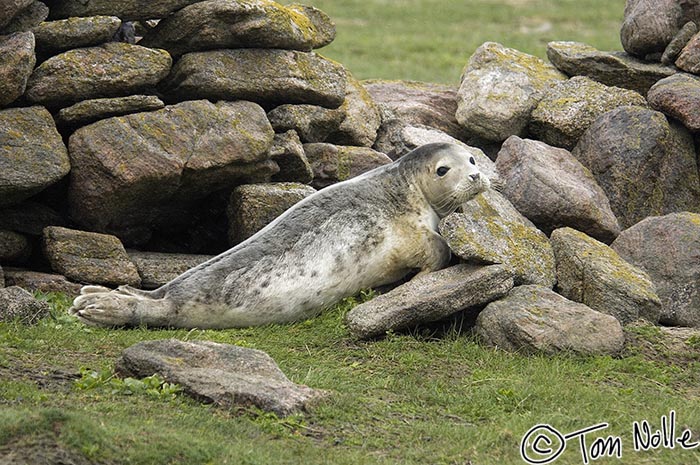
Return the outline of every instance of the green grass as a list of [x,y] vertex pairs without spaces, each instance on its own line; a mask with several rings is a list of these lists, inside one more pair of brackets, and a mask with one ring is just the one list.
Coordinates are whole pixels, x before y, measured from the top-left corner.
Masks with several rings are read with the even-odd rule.
[[[351,305],[341,304],[318,318],[293,325],[222,331],[144,330],[111,330],[86,328],[65,315],[65,303],[55,303],[52,316],[31,327],[18,324],[0,324],[0,458],[14,450],[31,451],[50,445],[94,462],[140,464],[326,464],[519,464],[519,439],[533,425],[547,422],[565,433],[606,421],[612,426],[604,433],[623,436],[623,461],[614,463],[657,464],[698,463],[698,453],[678,450],[635,453],[631,450],[631,422],[646,419],[658,428],[660,417],[676,409],[680,427],[689,427],[700,437],[700,367],[696,358],[675,359],[673,363],[630,348],[627,357],[523,356],[482,347],[471,336],[453,331],[438,339],[420,331],[369,342],[357,342],[348,335],[342,319]],[[144,339],[204,339],[262,349],[270,354],[293,381],[333,392],[329,399],[307,413],[284,418],[251,410],[230,411],[199,404],[183,395],[161,396],[110,388],[109,383],[90,389],[75,380],[81,370],[110,371],[121,350]],[[661,336],[655,331],[639,327],[633,331],[639,339],[658,345]],[[581,464],[575,444],[571,444],[556,464]]]
[[[557,40],[571,40],[585,42],[602,50],[621,50],[619,34],[625,0],[309,0],[304,3],[316,6],[328,14],[336,22],[337,36],[333,43],[318,52],[343,64],[359,79],[404,79],[455,84],[459,82],[461,71],[476,48],[486,41],[495,41],[524,52],[546,58],[546,43]],[[291,0],[281,3],[295,3]]]

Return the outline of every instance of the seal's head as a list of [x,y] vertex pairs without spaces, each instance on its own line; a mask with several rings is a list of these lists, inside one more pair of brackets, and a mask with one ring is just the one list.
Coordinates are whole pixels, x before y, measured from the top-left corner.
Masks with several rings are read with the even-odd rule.
[[414,174],[413,178],[421,190],[425,198],[440,217],[444,217],[455,211],[459,206],[490,187],[490,181],[477,167],[475,158],[467,149],[455,144],[441,143],[431,143],[420,147],[403,157],[401,161],[406,163],[406,174]]

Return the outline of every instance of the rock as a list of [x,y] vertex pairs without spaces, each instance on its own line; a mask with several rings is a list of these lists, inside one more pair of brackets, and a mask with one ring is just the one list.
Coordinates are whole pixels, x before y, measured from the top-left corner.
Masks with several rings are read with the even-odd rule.
[[466,138],[466,132],[457,121],[455,117],[457,109],[457,88],[446,85],[413,81],[400,81],[370,80],[361,82],[380,110],[382,115],[382,127],[393,122],[400,122],[401,126],[425,126],[437,129],[446,133],[454,138],[461,140]]
[[16,15],[29,6],[33,3],[33,0],[5,0],[2,2],[0,2],[0,30],[3,30],[11,21]]
[[35,52],[34,54],[35,42],[34,35],[30,32],[22,32],[0,37],[0,108],[8,105],[13,102],[22,95],[25,91],[28,80],[34,68],[36,61]]
[[624,19],[621,29],[620,36],[624,50],[633,55],[640,57],[656,52],[663,52],[679,30],[682,24],[682,12],[677,0],[627,0],[624,12]]
[[26,237],[13,231],[4,230],[0,230],[0,263],[20,263],[24,262],[30,257],[32,248],[31,245]]
[[698,28],[695,22],[690,21],[685,24],[668,45],[664,51],[661,58],[661,63],[667,65],[673,65],[683,49],[694,35],[698,32]]
[[503,179],[502,192],[519,211],[547,234],[562,226],[569,226],[582,231],[609,244],[620,233],[620,227],[610,207],[609,201],[604,191],[597,183],[591,172],[566,150],[549,146],[542,142],[511,136],[503,145],[496,162],[498,170]]
[[681,211],[700,211],[700,182],[693,141],[689,133],[679,124],[670,124],[662,113],[638,107],[621,107],[598,118],[585,133],[572,153],[580,162],[590,170],[609,198],[611,207],[623,229],[628,227],[649,216]]
[[76,296],[80,294],[81,285],[68,281],[65,277],[61,275],[37,272],[33,271],[10,268],[5,271],[5,278],[8,286],[18,286],[30,292],[40,292],[44,293],[57,292],[66,294],[72,297]]
[[177,384],[183,388],[184,392],[198,400],[228,409],[254,407],[280,415],[287,415],[294,412],[307,409],[326,394],[303,385],[294,384],[283,374],[271,357],[258,350],[207,341],[182,341],[171,339],[141,342],[126,349],[116,363],[116,370],[120,375],[138,378],[159,374],[168,382]]
[[69,143],[73,168],[69,190],[69,202],[72,219],[87,228],[117,235],[129,244],[141,244],[147,242],[153,229],[182,221],[194,204],[214,192],[245,182],[261,181],[276,173],[278,168],[268,157],[273,138],[273,131],[261,107],[251,102],[227,102],[189,101],[152,112],[140,113],[103,120],[77,130],[71,137]]
[[497,265],[482,267],[461,264],[452,267],[418,276],[406,283],[353,308],[346,317],[346,322],[352,335],[357,338],[366,339],[383,335],[389,331],[405,330],[420,324],[438,321],[458,312],[479,307],[506,295],[513,286],[512,274],[504,267]]
[[121,25],[122,21],[116,16],[94,16],[82,18],[77,17],[62,20],[43,22],[32,29],[36,39],[36,46],[37,52],[45,56],[50,56],[70,49],[96,46],[110,41]]
[[63,178],[71,170],[67,151],[49,112],[43,107],[36,106],[27,108],[14,108],[0,111],[0,207],[15,204],[34,195]]
[[[453,253],[467,262],[481,264],[502,264],[514,274],[515,284],[539,284],[552,288],[555,283],[555,265],[553,252],[547,237],[514,209],[511,205],[496,192],[488,191],[462,206],[463,213],[454,213],[443,219],[439,226],[439,231],[448,244]],[[505,210],[502,214],[499,210]]]
[[317,38],[316,26],[308,17],[298,10],[291,10],[275,2],[266,0],[210,0],[192,4],[163,19],[157,26],[146,34],[140,42],[142,46],[165,49],[175,57],[188,53],[215,49],[260,48],[281,49],[307,51],[327,45],[328,37],[322,36],[320,42]]
[[108,235],[69,229],[61,227],[48,227],[44,230],[43,241],[43,246],[46,257],[49,261],[53,270],[73,280],[84,283],[111,285],[117,285],[128,284],[136,287],[140,286],[141,280],[135,265],[129,258],[122,244],[117,237]]
[[268,184],[253,184],[238,186],[232,192],[227,214],[229,221],[229,241],[231,245],[237,244],[249,238],[294,205],[300,201],[316,192],[312,187],[297,183],[270,183]]
[[5,280],[4,271],[2,267],[0,265],[0,288],[4,288],[6,284]]
[[624,335],[621,325],[614,317],[597,312],[582,304],[570,301],[548,289],[540,286],[521,286],[513,289],[505,298],[489,304],[478,316],[476,326],[477,333],[488,345],[514,352],[555,354],[561,352],[571,352],[589,355],[616,355],[624,348]]
[[293,103],[318,105],[330,108],[336,108],[342,104],[345,98],[346,72],[342,66],[313,53],[283,50],[259,49],[238,49],[188,53],[175,64],[170,75],[163,83],[163,91],[172,99],[188,100],[200,98],[231,100],[245,99],[262,103]]
[[467,151],[474,157],[479,170],[487,176],[492,183],[500,184],[500,179],[495,165],[487,155],[479,148],[470,146],[458,140],[439,130],[425,126],[401,126],[397,132],[392,136],[391,145],[381,145],[387,151],[381,151],[387,154],[391,159],[395,160],[415,149],[423,145],[437,142],[441,142],[459,145]]
[[470,132],[488,140],[503,141],[511,135],[521,135],[529,122],[531,113],[548,88],[557,82],[566,79],[564,75],[541,59],[492,42],[487,42],[477,49],[470,59],[462,74],[456,118],[461,125]]
[[661,324],[695,327],[700,327],[700,215],[692,213],[685,212],[647,218],[622,232],[611,247],[626,260],[647,272],[656,286],[657,291],[662,303],[662,308],[660,320]]
[[210,255],[178,254],[136,251],[134,250],[127,250],[130,259],[135,265],[141,280],[141,287],[144,289],[155,289],[163,285],[172,280],[186,271],[214,257]]
[[610,52],[600,51],[589,45],[577,42],[558,41],[549,43],[547,47],[547,55],[550,61],[560,70],[570,76],[585,76],[606,85],[634,90],[645,96],[651,86],[659,80],[674,74],[678,71],[672,66],[666,66],[641,60],[623,52]]
[[131,95],[133,96],[110,98],[101,98],[81,101],[67,108],[61,109],[58,113],[56,119],[58,125],[71,127],[87,125],[102,119],[146,111],[150,111],[162,109],[165,105],[158,97],[150,95]]
[[688,42],[681,51],[675,63],[678,68],[689,73],[700,74],[700,33],[696,33]]
[[380,121],[379,111],[369,95],[358,81],[348,74],[345,102],[338,109],[329,109],[314,105],[298,105],[284,104],[275,108],[267,114],[274,129],[278,132],[295,130],[303,143],[326,142],[340,145],[363,146],[371,147],[376,137]]
[[50,17],[54,19],[62,19],[72,17],[83,17],[100,15],[117,16],[125,21],[146,20],[163,18],[175,11],[201,0],[160,0],[156,1],[146,0],[72,0],[62,0],[57,2],[52,2]]
[[305,16],[310,20],[315,30],[314,43],[313,48],[317,49],[323,47],[332,43],[336,36],[336,29],[335,24],[329,16],[319,9],[313,6],[300,4],[290,4],[285,7],[292,12]]
[[378,167],[391,163],[391,159],[384,154],[365,147],[338,146],[325,143],[314,143],[312,144],[304,144],[304,150],[314,173],[314,179],[310,185],[316,189],[321,189],[335,183],[347,180]]
[[4,288],[0,288],[0,322],[9,322],[18,321],[23,324],[35,324],[41,319],[49,316],[50,309],[48,303],[38,300],[31,294],[22,288],[15,286]]
[[654,109],[659,111],[680,121],[687,128],[693,132],[700,132],[700,115],[697,110],[700,108],[700,78],[684,73],[679,73],[675,75],[657,82],[650,90],[647,97],[650,104]]
[[614,316],[624,325],[643,318],[653,323],[658,323],[661,310],[661,304],[654,285],[647,273],[623,260],[613,249],[583,233],[570,228],[562,228],[554,231],[551,236],[551,241],[555,255],[557,267],[557,292],[568,299],[585,304],[594,310]]
[[6,229],[15,231],[19,233],[37,236],[42,236],[44,227],[51,226],[64,226],[66,222],[62,216],[52,209],[44,205],[34,202],[28,201],[20,204],[11,206],[0,210],[0,229]]
[[625,89],[603,85],[586,77],[578,76],[554,86],[542,99],[532,113],[532,118],[529,128],[530,133],[547,144],[572,150],[581,136],[596,118],[609,111],[621,106],[637,105],[643,107],[647,106],[646,99],[636,92]]
[[11,20],[2,30],[3,34],[18,32],[28,31],[41,23],[48,17],[49,9],[45,4],[39,1],[33,1],[29,6],[24,9]]
[[310,183],[313,179],[313,171],[311,166],[306,157],[303,146],[297,134],[293,129],[280,134],[275,134],[272,146],[269,153],[272,160],[278,165],[280,169],[279,173],[272,176],[271,180],[275,182],[296,182],[304,184]]
[[123,96],[139,93],[155,85],[168,74],[172,61],[167,52],[124,43],[112,42],[100,46],[71,50],[50,58],[37,67],[32,74],[27,85],[26,95],[29,101],[49,106],[66,106],[85,99]]

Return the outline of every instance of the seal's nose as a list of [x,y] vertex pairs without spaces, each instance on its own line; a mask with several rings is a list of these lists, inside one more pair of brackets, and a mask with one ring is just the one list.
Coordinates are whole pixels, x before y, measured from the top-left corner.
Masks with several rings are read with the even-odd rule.
[[480,173],[470,174],[469,176],[473,181],[477,181],[480,177]]

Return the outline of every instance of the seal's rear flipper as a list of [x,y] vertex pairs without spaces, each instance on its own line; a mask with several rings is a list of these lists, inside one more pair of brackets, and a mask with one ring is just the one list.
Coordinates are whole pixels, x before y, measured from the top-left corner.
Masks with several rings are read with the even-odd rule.
[[162,326],[163,317],[167,315],[168,306],[163,299],[153,299],[147,296],[145,292],[125,286],[112,290],[99,286],[86,286],[81,289],[81,295],[76,297],[69,312],[77,317],[85,324],[96,326],[138,326],[143,324],[151,326]]

